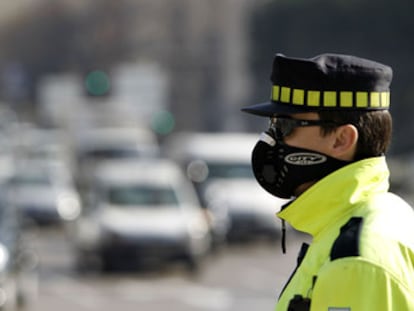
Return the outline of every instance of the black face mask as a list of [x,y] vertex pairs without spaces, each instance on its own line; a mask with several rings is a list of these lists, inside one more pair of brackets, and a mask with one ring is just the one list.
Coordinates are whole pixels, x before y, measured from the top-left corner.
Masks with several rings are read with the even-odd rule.
[[276,141],[271,133],[265,131],[261,136],[252,153],[252,164],[253,172],[259,184],[268,192],[278,197],[287,199],[293,197],[295,189],[306,182],[317,181],[334,171],[350,163],[350,162],[339,160],[318,152],[301,148],[289,146],[280,141]]

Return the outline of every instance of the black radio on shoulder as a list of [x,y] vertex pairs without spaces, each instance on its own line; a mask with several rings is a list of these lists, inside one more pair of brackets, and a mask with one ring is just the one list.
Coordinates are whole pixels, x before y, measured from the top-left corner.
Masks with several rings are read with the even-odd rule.
[[304,297],[300,295],[296,295],[289,301],[288,311],[309,311],[310,309],[310,304],[311,300],[308,298],[304,298]]

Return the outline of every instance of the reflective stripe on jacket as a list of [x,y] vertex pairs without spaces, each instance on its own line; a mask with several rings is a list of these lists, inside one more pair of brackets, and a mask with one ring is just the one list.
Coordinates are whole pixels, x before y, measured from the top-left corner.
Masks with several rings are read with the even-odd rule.
[[277,215],[284,219],[296,229],[312,235],[312,243],[309,247],[304,258],[282,293],[276,306],[277,311],[287,311],[289,302],[295,295],[310,298],[310,311],[368,311],[372,310],[379,311],[391,310],[400,311],[414,310],[414,213],[411,207],[400,198],[389,192],[389,173],[384,156],[359,161],[346,166],[319,181],[296,199]]

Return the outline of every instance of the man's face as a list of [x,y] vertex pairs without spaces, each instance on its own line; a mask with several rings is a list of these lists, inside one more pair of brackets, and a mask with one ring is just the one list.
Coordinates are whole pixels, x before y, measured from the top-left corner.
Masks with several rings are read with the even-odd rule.
[[[334,142],[335,137],[333,133],[323,136],[321,130],[321,126],[307,126],[305,127],[299,127],[295,128],[291,134],[283,138],[284,142],[289,145],[294,147],[298,147],[315,151],[328,155],[332,156],[332,146]],[[311,113],[303,113],[293,114],[289,116],[295,119],[310,120],[319,120],[318,114],[310,112]]]
[[[277,197],[286,198],[299,195],[317,181],[336,170],[341,168],[352,161],[358,137],[358,131],[353,125],[349,124],[340,125],[331,120],[320,120],[318,113],[299,113],[288,115],[280,115],[272,118],[268,131],[262,134],[252,153],[252,165],[255,176],[261,186],[266,190]],[[322,131],[321,126],[326,124],[333,126],[332,131],[326,132]]]
[[[326,135],[322,135],[322,133],[320,125],[311,126],[297,127],[288,135],[283,138],[284,143],[290,146],[302,148],[314,151],[328,155],[333,157],[337,156],[335,152],[335,138],[336,140],[335,132],[332,132]],[[318,113],[299,113],[288,116],[294,119],[305,120],[320,120]],[[295,190],[295,196],[298,196],[316,182],[314,180],[299,185]]]

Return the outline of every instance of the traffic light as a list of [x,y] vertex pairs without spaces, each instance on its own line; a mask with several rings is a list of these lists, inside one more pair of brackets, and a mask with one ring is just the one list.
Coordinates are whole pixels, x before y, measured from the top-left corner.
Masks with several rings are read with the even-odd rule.
[[85,77],[85,86],[87,95],[92,96],[105,96],[109,95],[111,87],[110,79],[107,73],[101,70],[95,70],[87,73]]

